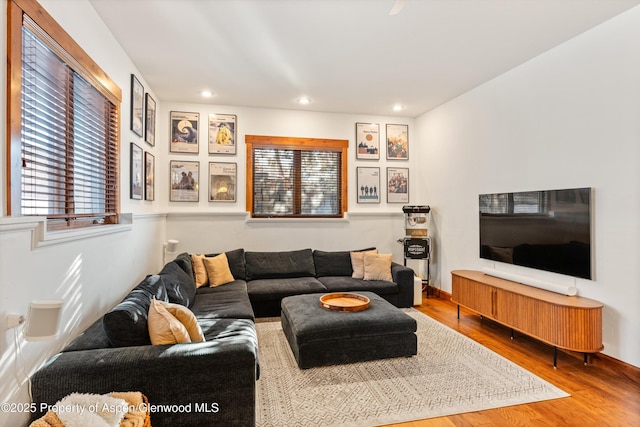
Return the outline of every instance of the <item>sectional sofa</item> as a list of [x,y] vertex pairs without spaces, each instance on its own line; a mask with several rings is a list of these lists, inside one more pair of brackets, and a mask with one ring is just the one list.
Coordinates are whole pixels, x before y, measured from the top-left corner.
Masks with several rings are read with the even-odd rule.
[[[32,378],[32,397],[38,408],[44,403],[53,404],[72,392],[104,394],[115,391],[141,391],[149,399],[153,427],[210,425],[251,426],[255,425],[255,383],[259,378],[259,357],[257,336],[254,321],[256,317],[279,316],[281,298],[293,295],[342,291],[372,291],[398,307],[410,307],[413,303],[413,270],[391,262],[391,280],[369,280],[353,278],[351,251],[331,252],[307,249],[283,252],[254,252],[238,249],[224,253],[233,281],[221,285],[196,287],[192,256],[185,252],[169,263],[157,274],[149,275],[120,302],[35,373]],[[195,316],[206,341],[152,346],[146,317],[154,299],[187,307]],[[38,412],[32,415],[34,420],[44,414]],[[219,254],[207,254],[211,259]]]

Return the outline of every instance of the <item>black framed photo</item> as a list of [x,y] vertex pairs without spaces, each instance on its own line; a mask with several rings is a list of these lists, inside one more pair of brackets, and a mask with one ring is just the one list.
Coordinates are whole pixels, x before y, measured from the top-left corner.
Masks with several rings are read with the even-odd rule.
[[371,159],[375,160],[379,159],[380,139],[380,135],[379,124],[375,123],[356,123],[356,144],[357,148],[356,155],[356,159]]
[[134,143],[131,143],[130,154],[130,199],[142,200],[144,188],[143,185],[143,150]]
[[237,163],[215,162],[209,162],[209,202],[236,202],[237,171]]
[[155,197],[155,157],[149,152],[145,152],[145,200],[149,201],[153,201]]
[[151,97],[149,93],[146,93],[145,98],[145,141],[152,146],[155,146],[155,137],[156,115],[156,104],[155,100]]
[[386,127],[387,153],[387,159],[392,160],[408,160],[408,125],[400,124],[387,124]]
[[170,144],[170,152],[179,153],[198,153],[199,151],[198,142],[198,131],[199,113],[183,112],[176,112],[172,111],[170,114],[170,125],[171,129]]
[[208,150],[209,154],[236,154],[236,136],[237,116],[228,114],[210,114],[208,118]]
[[395,168],[387,167],[387,203],[409,203],[409,168]]
[[137,135],[141,137],[143,136],[144,92],[144,87],[134,74],[131,74],[131,88],[130,123],[130,129]]
[[185,202],[195,202],[199,201],[199,161],[186,161],[170,160],[170,201]]
[[357,203],[380,203],[380,167],[357,167]]

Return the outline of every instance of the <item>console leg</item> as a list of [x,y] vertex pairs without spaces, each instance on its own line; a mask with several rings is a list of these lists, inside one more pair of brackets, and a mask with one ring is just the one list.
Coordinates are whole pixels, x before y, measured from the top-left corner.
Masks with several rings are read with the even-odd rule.
[[584,355],[584,365],[587,365],[588,363],[588,353],[585,352],[583,355]]
[[511,335],[510,337],[512,341],[514,338],[514,330],[515,329],[511,328]]
[[553,368],[556,369],[557,367],[557,347],[554,346],[553,348],[554,352],[553,357]]
[[457,318],[459,321],[460,317],[460,305],[458,305],[457,308]]

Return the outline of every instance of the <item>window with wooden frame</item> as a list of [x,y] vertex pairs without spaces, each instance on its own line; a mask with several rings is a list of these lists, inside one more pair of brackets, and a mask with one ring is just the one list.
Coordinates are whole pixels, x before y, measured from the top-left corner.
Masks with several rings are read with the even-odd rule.
[[118,223],[119,208],[119,126],[121,90],[36,1],[10,0],[8,19],[8,74],[9,78],[8,123],[7,213],[12,216],[46,216],[49,230]]
[[347,158],[348,140],[279,137],[247,135],[245,138],[247,158],[246,162],[247,168],[247,209],[253,217],[299,217],[304,218],[317,217],[340,218],[347,212]]

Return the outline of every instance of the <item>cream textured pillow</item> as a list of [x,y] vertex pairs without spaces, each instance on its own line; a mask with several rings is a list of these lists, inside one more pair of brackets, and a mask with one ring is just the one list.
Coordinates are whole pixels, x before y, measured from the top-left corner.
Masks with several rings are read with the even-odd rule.
[[360,279],[364,279],[364,256],[366,253],[373,254],[377,254],[379,250],[375,249],[374,250],[368,251],[350,252],[351,257],[351,261],[353,273],[352,274],[352,278]]
[[185,326],[165,308],[164,303],[153,299],[150,306],[148,316],[148,326],[150,338],[153,345],[173,344],[180,343],[191,342],[189,334]]
[[196,286],[198,288],[208,284],[208,278],[207,271],[204,265],[205,254],[200,255],[192,254],[192,265],[194,273]]
[[214,257],[208,257],[204,258],[204,264],[209,280],[210,287],[214,287],[231,282],[235,280],[230,270],[227,257],[225,253],[223,253]]
[[364,253],[364,280],[379,280],[392,281],[391,268],[392,258],[392,254],[378,254]]

